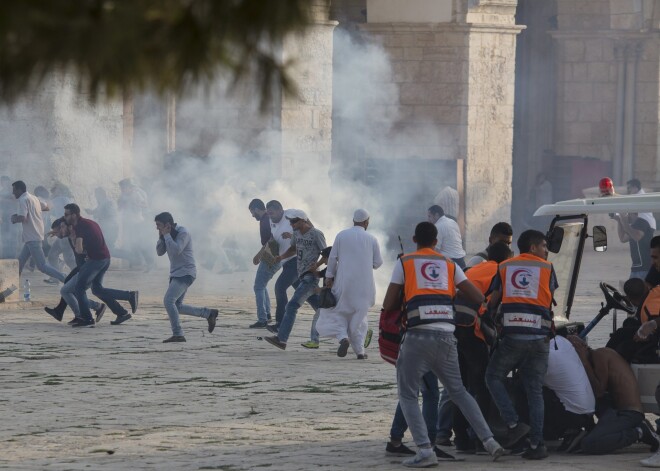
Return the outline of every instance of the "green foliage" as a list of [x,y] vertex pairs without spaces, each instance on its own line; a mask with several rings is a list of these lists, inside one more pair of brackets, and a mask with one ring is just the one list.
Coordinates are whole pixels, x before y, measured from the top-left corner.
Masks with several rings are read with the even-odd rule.
[[168,92],[180,93],[192,85],[207,84],[219,77],[228,77],[234,84],[250,75],[261,89],[262,105],[269,100],[272,87],[280,85],[285,91],[291,91],[292,85],[281,59],[278,46],[287,34],[301,31],[311,21],[310,0],[12,0],[0,2],[0,100],[11,102],[38,86],[51,73],[63,72],[75,79],[79,91],[94,100],[103,95],[114,97],[124,92],[151,90],[163,95]]

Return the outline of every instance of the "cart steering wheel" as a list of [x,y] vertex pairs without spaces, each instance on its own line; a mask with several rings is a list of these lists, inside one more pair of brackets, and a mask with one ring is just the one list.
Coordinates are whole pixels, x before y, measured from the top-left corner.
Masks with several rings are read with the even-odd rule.
[[605,297],[607,305],[611,308],[618,309],[622,310],[629,314],[635,313],[636,309],[629,300],[616,289],[612,286],[604,282],[600,282],[600,287]]

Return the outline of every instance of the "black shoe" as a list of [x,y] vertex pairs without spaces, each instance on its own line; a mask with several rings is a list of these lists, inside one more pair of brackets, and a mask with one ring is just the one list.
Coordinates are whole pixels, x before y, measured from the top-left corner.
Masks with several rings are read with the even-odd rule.
[[95,312],[96,323],[100,322],[101,318],[102,318],[104,313],[106,309],[106,305],[102,303],[98,309]]
[[95,323],[93,319],[76,319],[74,323],[70,324],[73,328],[84,327],[89,327],[91,328],[95,326]]
[[215,328],[216,324],[216,320],[218,316],[218,310],[216,309],[210,309],[210,314],[207,320],[208,322],[208,333],[212,333]]
[[47,307],[43,309],[50,315],[58,321],[62,321],[63,316],[63,312],[58,311],[55,309]]
[[561,443],[556,451],[570,453],[579,448],[581,442],[583,438],[587,435],[587,431],[583,429],[577,430],[573,429],[568,431],[565,433]]
[[458,459],[452,455],[449,454],[445,452],[436,446],[434,446],[433,449],[438,460],[439,461],[462,461],[462,459]]
[[129,297],[128,301],[130,305],[132,313],[135,313],[138,307],[139,293],[138,291],[132,291],[129,293]]
[[67,325],[72,325],[77,322],[78,322],[79,318],[78,317],[74,317],[71,321],[67,322]]
[[264,340],[282,350],[286,350],[287,343],[285,342],[281,342],[277,336],[273,336],[271,337],[264,337]]
[[[253,329],[258,328],[268,328],[269,326],[267,322],[261,321],[254,322],[256,323],[250,325],[249,328]],[[269,329],[268,329],[269,331],[271,330]]]
[[476,454],[476,448],[473,444],[468,444],[463,446],[456,445],[455,450],[457,454]]
[[453,444],[450,438],[448,437],[444,438],[436,438],[436,442],[435,445],[440,446],[446,447],[450,447],[454,445]]
[[402,457],[414,455],[417,453],[412,450],[402,443],[397,446],[394,445],[389,441],[386,446],[386,454],[392,456],[398,456]]
[[267,325],[265,326],[268,331],[274,334],[278,334],[279,324],[275,324],[273,325]]
[[119,325],[128,320],[132,318],[132,315],[129,313],[127,313],[122,315],[118,315],[115,320],[111,321],[111,325]]
[[349,339],[345,338],[340,341],[340,344],[337,351],[337,356],[340,357],[345,357],[347,354],[350,344]]
[[519,421],[514,428],[508,428],[506,434],[502,439],[503,440],[498,440],[503,448],[509,449],[528,434],[530,430],[530,426]]
[[171,336],[170,338],[163,340],[163,343],[184,342],[186,342],[186,340],[184,336]]
[[651,425],[645,418],[639,426],[642,432],[642,435],[640,441],[651,446],[650,451],[652,452],[656,452],[660,446],[660,441],[659,437],[655,433]]
[[529,447],[522,455],[523,459],[535,460],[539,460],[547,458],[548,454],[546,446],[544,444],[540,444],[535,448]]
[[357,357],[358,360],[365,360],[369,357],[368,356],[365,352],[364,354],[358,354]]

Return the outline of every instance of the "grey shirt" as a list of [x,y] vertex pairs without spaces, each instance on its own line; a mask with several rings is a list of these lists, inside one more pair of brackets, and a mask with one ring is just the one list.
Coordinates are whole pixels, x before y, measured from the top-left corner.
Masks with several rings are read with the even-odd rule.
[[291,245],[296,251],[298,276],[300,277],[307,272],[312,270],[314,265],[317,261],[322,250],[327,247],[324,235],[321,231],[315,228],[312,228],[304,234],[298,231],[294,231]]
[[176,229],[178,233],[175,241],[170,234],[165,235],[163,239],[159,239],[156,246],[157,255],[161,256],[167,253],[170,261],[170,277],[176,277],[191,276],[196,278],[196,267],[193,252],[192,240],[190,234],[184,227],[177,225]]

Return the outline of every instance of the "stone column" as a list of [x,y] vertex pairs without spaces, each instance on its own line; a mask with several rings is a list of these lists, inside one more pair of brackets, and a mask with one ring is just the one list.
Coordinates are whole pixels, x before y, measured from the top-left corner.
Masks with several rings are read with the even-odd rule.
[[392,129],[414,130],[421,128],[433,129],[438,138],[429,140],[417,155],[430,159],[464,159],[463,185],[465,189],[460,209],[465,220],[464,240],[468,251],[473,253],[483,248],[492,224],[510,219],[512,172],[512,142],[516,35],[523,28],[515,25],[516,0],[416,0],[403,4],[386,0],[369,0],[367,14],[369,23],[362,26],[363,30],[381,42],[391,57],[393,73],[390,80],[399,87],[399,121]]
[[469,58],[467,124],[465,170],[465,199],[466,245],[470,251],[478,250],[487,240],[492,225],[498,222],[511,220],[512,185],[512,163],[516,36],[522,28],[513,25],[516,1],[511,1],[510,6],[511,23],[502,25],[472,24],[469,29]]
[[282,94],[281,101],[280,128],[281,132],[281,159],[274,158],[275,174],[287,179],[297,178],[309,168],[326,176],[330,166],[331,150],[332,112],[332,73],[333,31],[338,22],[328,20],[329,2],[325,0],[313,0],[314,24],[308,27],[302,35],[291,35],[283,41],[283,58],[285,62],[292,59],[292,66],[289,71],[297,89],[297,95]]

